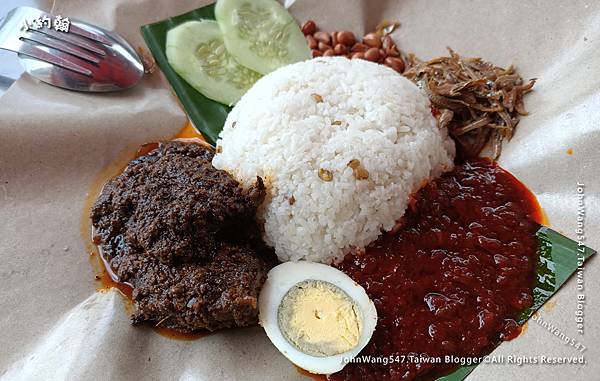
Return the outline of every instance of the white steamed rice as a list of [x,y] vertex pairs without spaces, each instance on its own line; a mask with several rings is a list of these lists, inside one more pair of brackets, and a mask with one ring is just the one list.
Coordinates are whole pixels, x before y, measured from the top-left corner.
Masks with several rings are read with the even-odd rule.
[[[283,67],[259,80],[241,99],[229,114],[217,145],[223,150],[213,158],[213,165],[230,173],[244,185],[252,185],[260,175],[265,181],[269,194],[259,213],[259,218],[264,221],[264,240],[273,247],[281,261],[306,260],[327,263],[340,259],[351,249],[364,247],[379,236],[381,232],[392,228],[405,211],[410,195],[431,179],[452,168],[454,145],[445,132],[439,130],[431,113],[427,97],[411,82],[387,67],[362,60],[350,60],[340,57],[315,59]],[[370,175],[367,180],[357,180],[347,163],[357,158]],[[324,181],[319,176],[319,169],[332,171],[333,181]]]

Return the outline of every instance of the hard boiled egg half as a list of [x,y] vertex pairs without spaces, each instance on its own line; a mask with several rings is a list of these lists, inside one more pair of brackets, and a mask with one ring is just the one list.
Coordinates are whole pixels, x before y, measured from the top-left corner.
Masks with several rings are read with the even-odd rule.
[[312,373],[321,374],[330,374],[339,371],[367,345],[377,324],[377,314],[375,306],[362,287],[341,271],[323,264],[299,261],[280,264],[271,270],[259,296],[259,321],[269,338],[281,353],[298,366]]

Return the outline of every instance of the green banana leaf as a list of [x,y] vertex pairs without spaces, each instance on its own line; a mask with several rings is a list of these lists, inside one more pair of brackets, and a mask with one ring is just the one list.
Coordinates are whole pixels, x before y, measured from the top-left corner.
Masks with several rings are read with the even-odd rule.
[[208,142],[214,145],[223,126],[230,108],[222,104],[207,98],[192,87],[173,70],[166,59],[166,34],[171,28],[188,21],[206,19],[214,20],[214,4],[155,23],[141,26],[141,32],[155,60],[171,85],[192,123],[197,130],[202,133]]
[[[195,127],[201,132],[210,143],[214,145],[221,130],[230,108],[205,97],[186,83],[182,78],[177,75],[167,62],[165,50],[166,33],[170,29],[186,21],[205,19],[214,19],[214,4],[156,23],[142,26],[141,30],[144,38],[156,61],[170,83]],[[547,301],[553,296],[564,283],[578,268],[579,255],[585,260],[595,253],[592,249],[582,246],[547,227],[541,227],[537,233],[540,244],[536,283],[534,289],[534,302],[532,306],[521,313],[517,320],[519,324],[523,324]],[[445,376],[437,378],[437,381],[462,381],[476,366],[463,366]]]

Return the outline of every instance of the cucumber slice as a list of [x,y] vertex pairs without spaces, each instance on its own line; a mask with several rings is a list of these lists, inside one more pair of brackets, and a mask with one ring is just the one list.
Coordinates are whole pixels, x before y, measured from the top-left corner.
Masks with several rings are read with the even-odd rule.
[[218,102],[229,105],[235,104],[246,91],[260,78],[260,74],[253,71],[239,64],[228,52],[224,45],[222,33],[216,21],[209,20],[186,22],[168,31],[166,39],[166,54],[168,62],[177,73],[194,88],[207,97]]
[[266,74],[282,66],[311,58],[311,53],[304,36],[299,27],[288,11],[275,0],[218,0],[215,9],[215,16],[224,35],[225,46],[238,62],[247,67],[262,74]]

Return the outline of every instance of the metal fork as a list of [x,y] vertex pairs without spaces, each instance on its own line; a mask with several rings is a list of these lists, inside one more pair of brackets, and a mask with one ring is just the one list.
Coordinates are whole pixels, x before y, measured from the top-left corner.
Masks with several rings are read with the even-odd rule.
[[31,25],[34,20],[46,17],[52,20],[53,16],[40,10],[29,7],[19,7],[10,11],[4,19],[0,19],[0,48],[18,53],[25,70],[33,76],[44,82],[63,88],[80,91],[102,92],[127,89],[137,84],[144,74],[143,62],[133,48],[122,38],[116,34],[84,22],[69,19],[68,32],[60,31],[45,27],[37,29]]

